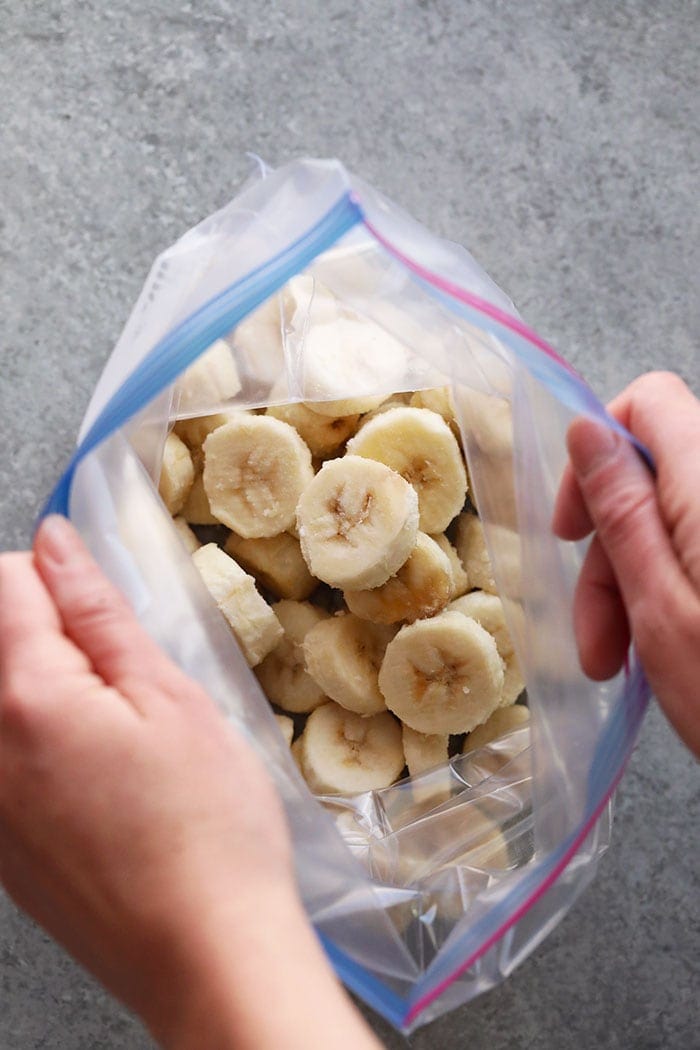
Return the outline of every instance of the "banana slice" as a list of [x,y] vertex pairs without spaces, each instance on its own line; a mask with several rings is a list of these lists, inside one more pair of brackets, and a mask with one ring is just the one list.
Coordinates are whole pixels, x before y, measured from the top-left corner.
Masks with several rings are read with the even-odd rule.
[[379,674],[379,687],[389,709],[411,728],[426,734],[455,734],[469,731],[486,720],[499,704],[503,685],[503,666],[494,638],[475,621],[457,612],[445,611],[438,616],[403,627],[389,644]]
[[406,725],[402,725],[402,739],[404,754],[410,776],[415,776],[437,766],[444,765],[448,760],[448,753],[449,735],[443,734],[425,734],[417,732]]
[[412,395],[409,404],[414,407],[428,409],[439,414],[450,427],[455,436],[459,438],[459,429],[456,419],[455,406],[450,387],[445,385],[444,387],[434,388],[417,391]]
[[291,749],[294,733],[294,723],[292,719],[285,715],[275,714],[275,719],[285,741]]
[[434,615],[446,606],[453,593],[453,577],[449,559],[436,542],[424,533],[419,532],[415,547],[402,567],[384,584],[373,589],[344,592],[344,599],[350,611],[362,619],[377,623],[391,624],[403,621],[410,623],[417,619]]
[[427,533],[438,533],[443,531],[460,511],[466,498],[467,486],[466,472],[458,444],[449,427],[439,415],[429,410],[409,407],[398,407],[379,415],[361,428],[347,446],[348,453],[384,463],[404,477],[417,490],[420,510],[420,529]]
[[219,339],[208,348],[182,375],[178,381],[176,390],[179,399],[177,407],[178,414],[183,414],[208,411],[215,405],[234,397],[241,389],[241,382],[231,348],[223,339]]
[[279,535],[293,524],[296,506],[301,494],[313,478],[310,451],[292,426],[268,416],[242,415],[210,433],[204,444],[205,460],[203,475],[204,486],[213,515],[244,538]]
[[208,435],[220,426],[224,425],[236,417],[236,413],[248,414],[242,409],[206,415],[177,420],[173,428],[174,432],[180,437],[191,450],[200,450]]
[[233,557],[249,572],[255,576],[259,584],[271,591],[280,598],[302,601],[310,595],[317,585],[317,581],[312,577],[302,555],[299,541],[288,533],[282,533],[277,536],[245,539],[232,532],[228,537],[224,545],[224,550]]
[[378,685],[378,672],[387,646],[394,633],[391,628],[368,623],[349,613],[342,613],[325,620],[311,629],[303,640],[307,671],[325,694],[346,709],[362,715],[371,715],[383,710],[386,706]]
[[356,431],[360,414],[343,415],[329,415],[321,414],[302,403],[293,403],[267,407],[266,414],[283,421],[294,427],[309,448],[313,457],[323,459],[333,454]]
[[254,667],[278,644],[283,635],[283,629],[275,614],[258,592],[254,580],[214,543],[209,543],[195,551],[192,558],[216,604],[227,620],[242,649],[249,666]]
[[175,433],[170,432],[165,441],[158,491],[169,512],[173,515],[177,514],[182,508],[194,481],[195,471],[191,455],[186,445]]
[[383,464],[354,456],[327,461],[302,494],[297,507],[297,521],[302,552],[312,574],[329,585],[343,589],[363,589],[380,586],[403,565],[415,545],[418,527],[418,500],[414,489],[396,473]]
[[201,472],[196,474],[195,478],[186,500],[181,510],[181,515],[187,523],[198,525],[216,525],[221,524],[211,511],[208,498],[204,488],[203,480]]
[[431,537],[446,555],[449,561],[453,578],[453,588],[452,597],[456,598],[466,593],[469,589],[470,585],[467,573],[455,549],[444,534],[442,533]]
[[457,599],[450,604],[449,609],[461,613],[474,619],[494,637],[500,656],[504,663],[504,681],[501,703],[503,707],[513,704],[525,687],[523,678],[506,623],[503,605],[500,599],[496,596],[484,591],[476,590]]
[[306,635],[317,625],[328,618],[328,613],[306,602],[284,600],[275,604],[272,609],[284,631],[284,636],[276,647],[265,658],[256,669],[256,675],[268,699],[284,709],[293,713],[304,713],[312,710],[329,699],[324,691],[307,672],[303,645]]
[[189,554],[194,553],[201,545],[199,540],[186,521],[183,517],[177,516],[173,520],[174,526],[178,535],[184,544]]
[[387,711],[365,718],[346,710],[334,703],[327,703],[310,714],[301,738],[300,756],[303,775],[314,792],[321,794],[339,794],[350,795],[389,786],[403,772],[404,760],[400,726]]
[[468,575],[470,586],[481,589],[495,595],[497,590],[482,524],[478,517],[470,512],[464,512],[457,520],[455,536],[455,547],[458,555]]
[[508,707],[499,708],[488,718],[486,722],[476,728],[467,736],[461,753],[465,754],[484,746],[513,730],[529,723],[530,715],[528,708],[522,705],[513,705]]

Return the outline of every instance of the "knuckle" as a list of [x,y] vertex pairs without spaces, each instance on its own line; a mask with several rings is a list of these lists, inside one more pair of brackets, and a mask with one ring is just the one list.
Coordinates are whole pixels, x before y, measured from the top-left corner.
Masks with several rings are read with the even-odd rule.
[[604,469],[590,481],[590,492],[596,527],[606,548],[615,549],[635,538],[641,525],[655,506],[654,490],[650,487],[633,482],[620,482],[614,478],[608,470]]
[[103,631],[115,626],[123,616],[123,611],[120,601],[112,591],[98,583],[93,582],[88,586],[83,586],[75,593],[71,611],[71,623],[74,631]]

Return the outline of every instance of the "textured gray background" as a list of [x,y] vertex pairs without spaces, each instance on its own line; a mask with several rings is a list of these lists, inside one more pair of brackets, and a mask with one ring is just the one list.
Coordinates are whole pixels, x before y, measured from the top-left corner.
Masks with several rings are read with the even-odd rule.
[[[338,157],[439,233],[465,243],[513,298],[528,321],[569,357],[604,397],[649,367],[673,367],[698,388],[698,2],[440,0],[291,2],[280,5],[251,0],[69,2],[0,0],[2,90],[0,94],[1,275],[0,492],[2,548],[26,544],[34,514],[66,460],[90,392],[156,253],[196,221],[228,200],[248,170],[244,151],[254,150],[274,164],[300,154]],[[698,1043],[698,772],[656,711],[651,712],[620,793],[614,840],[595,884],[539,951],[501,988],[421,1031],[409,1041],[415,1048],[687,1048]],[[0,1050],[148,1047],[141,1028],[0,897]],[[406,1042],[375,1019],[377,1029],[392,1049]]]

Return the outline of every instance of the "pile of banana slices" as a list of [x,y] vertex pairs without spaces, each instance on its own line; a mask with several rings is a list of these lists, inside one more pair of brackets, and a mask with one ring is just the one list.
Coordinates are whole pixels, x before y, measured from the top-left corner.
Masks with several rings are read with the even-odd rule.
[[[304,778],[314,793],[349,795],[387,787],[407,772],[412,776],[446,762],[455,749],[478,747],[528,720],[528,708],[514,703],[525,688],[496,590],[481,523],[468,500],[468,478],[448,387],[409,393],[236,410],[179,420],[166,439],[159,491],[211,595],[222,612],[272,706]],[[216,541],[199,542],[214,532]]]

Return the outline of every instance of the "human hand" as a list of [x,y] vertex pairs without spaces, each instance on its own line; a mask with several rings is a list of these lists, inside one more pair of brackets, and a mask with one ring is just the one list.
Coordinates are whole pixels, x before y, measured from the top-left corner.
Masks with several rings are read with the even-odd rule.
[[631,638],[658,701],[682,739],[696,755],[700,755],[700,471],[700,402],[677,376],[669,373],[648,373],[635,381],[609,405],[610,413],[650,450],[656,467],[656,479],[629,442],[600,423],[586,418],[576,419],[567,433],[570,462],[562,482],[553,519],[554,532],[563,539],[580,540],[595,530],[578,582],[574,606],[574,623],[582,669],[594,680],[608,679],[621,668]]
[[[295,1033],[292,1016],[314,986],[330,1010],[352,1012],[329,970],[304,915],[294,886],[291,849],[281,804],[261,760],[240,734],[228,725],[206,693],[169,660],[141,628],[124,600],[103,576],[69,524],[62,518],[49,518],[38,531],[34,552],[0,556],[0,879],[13,898],[171,1046],[331,1046],[308,1025]],[[360,1046],[360,1020],[351,1016],[346,1028]]]

